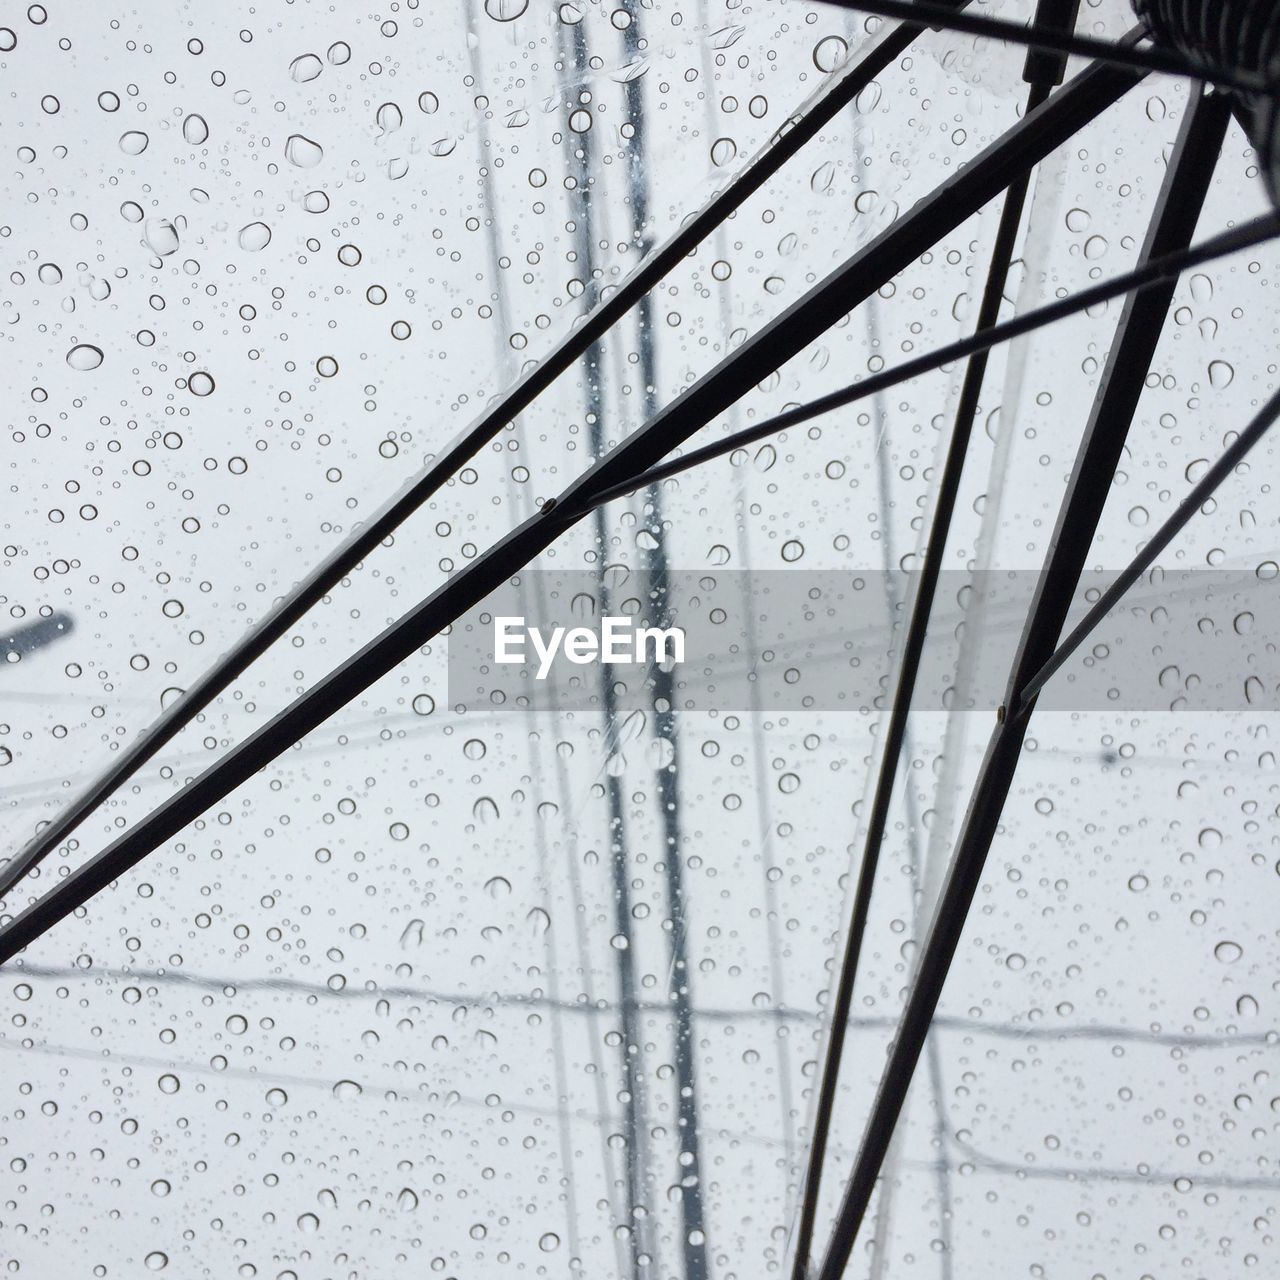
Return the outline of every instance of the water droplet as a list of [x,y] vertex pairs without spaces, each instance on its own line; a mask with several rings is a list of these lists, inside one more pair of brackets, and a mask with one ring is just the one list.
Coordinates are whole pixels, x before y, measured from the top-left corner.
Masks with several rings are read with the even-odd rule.
[[428,694],[422,693],[415,696],[412,701],[412,709],[416,714],[424,716],[432,714],[436,708],[435,700]]
[[270,242],[272,234],[270,229],[265,223],[255,222],[242,227],[238,238],[240,247],[248,251],[260,251]]
[[831,73],[837,70],[847,59],[849,52],[848,43],[839,35],[832,35],[824,38],[817,43],[813,51],[813,60],[816,67],[825,73]]
[[78,371],[90,371],[99,367],[103,362],[104,354],[100,348],[90,344],[80,344],[71,348],[66,357],[66,361],[69,367]]
[[388,102],[381,105],[377,110],[375,119],[378,126],[384,136],[398,130],[403,122],[403,115],[398,105],[392,102]]
[[397,1208],[403,1212],[413,1212],[419,1207],[419,1196],[411,1189],[406,1187],[399,1192],[396,1202]]
[[215,382],[212,376],[206,372],[200,371],[191,375],[188,379],[188,389],[197,397],[205,397],[211,394],[215,388]]
[[349,45],[343,41],[337,41],[330,45],[326,54],[328,60],[331,65],[343,65],[350,61],[352,53]]
[[138,155],[145,151],[149,144],[149,137],[145,132],[133,130],[123,133],[119,140],[119,148],[126,154],[134,156]]
[[167,1095],[172,1095],[177,1093],[181,1087],[179,1079],[174,1075],[169,1072],[160,1076],[158,1082],[158,1086],[161,1092]]
[[710,156],[713,166],[722,167],[732,162],[737,154],[737,146],[734,140],[728,137],[722,137],[715,140],[711,148]]
[[350,1101],[360,1096],[363,1092],[362,1086],[356,1082],[348,1079],[343,1079],[334,1084],[332,1091],[333,1097],[340,1101]]
[[494,899],[499,899],[510,895],[512,891],[512,886],[506,878],[501,876],[496,876],[489,879],[484,886],[485,894]]
[[285,157],[288,162],[296,167],[307,169],[314,168],[323,160],[324,152],[320,144],[300,134],[291,134],[287,140],[285,146]]
[[296,83],[307,83],[317,78],[323,70],[323,64],[320,58],[311,52],[294,58],[289,66],[289,75]]
[[560,1247],[560,1239],[556,1233],[552,1232],[546,1232],[540,1238],[538,1244],[541,1251],[549,1253],[554,1251]]
[[1214,956],[1221,964],[1234,964],[1243,956],[1243,948],[1233,941],[1223,940],[1214,947]]
[[423,91],[418,98],[418,105],[420,110],[426,114],[433,114],[437,112],[439,108],[439,100],[436,94],[430,91]]
[[348,267],[353,267],[359,264],[362,259],[361,249],[351,243],[340,246],[337,255],[339,262]]
[[44,263],[39,265],[37,272],[39,281],[46,285],[54,285],[60,283],[63,277],[62,270],[54,263]]
[[147,221],[144,232],[144,239],[148,247],[160,257],[169,256],[179,249],[179,239],[177,229],[169,219],[156,218]]
[[1209,363],[1208,372],[1211,385],[1217,389],[1224,389],[1231,384],[1234,379],[1235,373],[1234,367],[1226,361],[1220,360],[1214,360]]
[[147,1254],[144,1259],[144,1264],[150,1271],[160,1271],[164,1269],[168,1266],[169,1260],[168,1256],[161,1251],[152,1251]]
[[188,144],[195,146],[201,145],[208,140],[209,132],[207,122],[201,115],[192,113],[184,119],[182,127],[183,137]]

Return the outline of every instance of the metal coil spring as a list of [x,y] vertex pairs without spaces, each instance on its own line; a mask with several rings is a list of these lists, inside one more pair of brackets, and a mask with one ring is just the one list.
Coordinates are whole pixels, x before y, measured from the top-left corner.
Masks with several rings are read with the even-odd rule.
[[1133,7],[1158,43],[1172,46],[1208,72],[1241,72],[1259,75],[1274,91],[1236,92],[1238,117],[1258,152],[1261,169],[1268,182],[1273,201],[1280,204],[1280,93],[1274,92],[1280,88],[1280,4],[1275,0],[1133,0]]

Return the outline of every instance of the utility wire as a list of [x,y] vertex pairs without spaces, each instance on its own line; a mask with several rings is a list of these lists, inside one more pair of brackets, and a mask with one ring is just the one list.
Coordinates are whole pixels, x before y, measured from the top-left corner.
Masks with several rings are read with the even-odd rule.
[[[752,767],[757,846],[752,852],[759,868],[764,941],[767,953],[770,997],[776,1006],[787,1005],[787,984],[780,925],[779,893],[771,873],[775,855],[774,826],[760,680],[747,679],[748,717],[752,741]],[[740,591],[742,630],[741,651],[746,674],[756,672],[760,657],[756,612],[751,605],[754,560],[749,526],[748,468],[736,468],[734,478],[736,512],[734,520],[736,549],[744,572],[737,576]],[[796,1136],[796,1110],[791,1040],[786,1025],[778,1025],[773,1038],[778,1082],[778,1099],[786,1162],[780,1220],[787,1220],[793,1180],[799,1172]],[[703,41],[699,66],[706,86],[703,117],[708,140],[717,136],[718,104],[711,88],[717,79],[716,58],[711,41]],[[730,350],[735,298],[733,278],[716,282],[721,349]],[[716,261],[728,261],[732,252],[724,222],[713,234],[713,253]],[[710,0],[700,0],[699,8],[703,27],[711,31]],[[732,429],[740,425],[741,405],[731,405],[726,416]],[[655,485],[648,492],[660,492]]]
[[[679,1188],[682,1226],[681,1246],[684,1280],[709,1280],[707,1228],[704,1199],[697,1061],[698,1048],[693,1007],[693,973],[688,962],[688,912],[684,885],[680,785],[681,761],[675,675],[671,667],[656,663],[649,682],[652,727],[656,741],[667,749],[659,754],[655,780],[663,845],[661,863],[665,875],[670,925],[668,936],[671,963],[668,984],[672,1003],[677,1125],[679,1155],[675,1181]],[[649,194],[647,167],[651,159],[644,90],[648,78],[632,78],[624,84],[628,118],[632,129],[629,180],[633,238],[643,255],[648,252]],[[644,553],[650,606],[656,627],[666,629],[671,623],[666,525],[660,488],[652,485],[644,494],[645,523],[652,538]],[[658,412],[656,334],[651,293],[639,300],[636,315],[644,419]],[[639,8],[624,32],[625,51],[635,59],[643,50]]]
[[[625,1228],[633,1280],[642,1280],[656,1247],[652,1230],[647,1083],[644,1060],[645,1040],[637,1007],[636,951],[632,930],[631,861],[621,777],[607,770],[604,784],[616,945],[612,947],[619,990],[620,1040],[627,1205]],[[595,172],[591,129],[577,134],[568,124],[576,105],[571,94],[566,94],[564,144],[575,197],[572,225],[576,255],[590,305],[598,302],[593,195]],[[599,342],[588,347],[580,368],[583,402],[593,461],[605,455],[603,364]],[[600,703],[606,748],[619,732],[616,692],[611,668],[602,662],[598,668]],[[608,532],[603,504],[593,510],[598,590],[602,614],[610,613],[606,576]],[[584,21],[569,28],[560,28],[572,67],[579,77],[585,74],[589,60]]]
[[[188,987],[229,997],[250,992],[281,996],[296,996],[338,1004],[381,999],[421,1002],[429,1007],[438,1004],[467,1008],[488,1006],[524,1011],[553,1009],[586,1017],[617,1011],[617,1002],[603,1000],[556,1001],[547,995],[501,993],[496,991],[449,991],[393,983],[331,988],[327,984],[283,977],[239,977],[176,969],[154,970],[42,965],[25,961],[12,972],[26,979],[86,983],[120,982],[148,986]],[[1275,1031],[1227,1034],[1169,1031],[1112,1024],[1051,1026],[1012,1022],[990,1022],[982,1019],[941,1014],[934,1020],[933,1027],[969,1038],[987,1038],[1041,1046],[1058,1042],[1126,1043],[1156,1048],[1196,1051],[1220,1049],[1260,1049],[1275,1044]],[[698,1006],[697,1017],[717,1023],[772,1021],[781,1024],[818,1022],[817,1011],[770,1007]],[[881,1031],[894,1028],[897,1019],[888,1015],[851,1015],[850,1025],[860,1030]],[[644,1013],[659,1016],[669,1011],[669,1002],[640,1000],[637,1007]]]
[[[948,1134],[948,1143],[964,1163],[999,1176],[1078,1183],[1093,1179],[1155,1188],[1170,1187],[1183,1178],[1203,1189],[1275,1192],[1278,1180],[1273,1177],[1205,1173],[1202,1168],[1186,1175],[1172,1170],[1152,1169],[1144,1173],[1129,1169],[1018,1164],[989,1155],[971,1143]],[[276,1084],[288,1088],[312,1088],[330,1092],[333,1086],[332,1075],[312,1076],[260,1071],[256,1068],[218,1067],[203,1061],[174,1062],[173,1057],[106,1052],[100,1047],[92,1048],[52,1044],[20,1044],[0,1038],[0,1051],[84,1061],[102,1070],[116,1064],[215,1077],[221,1081],[238,1080],[258,1087]],[[770,1148],[783,1146],[782,1142],[753,1132],[720,1127],[717,1134],[733,1142]],[[392,1082],[368,1086],[386,1100],[418,1106],[418,1100],[398,1079]],[[610,1113],[579,1110],[572,1111],[570,1118],[604,1130],[617,1122]],[[505,1104],[519,1114],[551,1118],[555,1113],[551,1107],[513,1100]],[[456,1092],[453,1097],[458,1105],[477,1110],[491,1109],[489,1100]],[[908,1168],[928,1171],[928,1167],[908,1162]]]
[[[552,1000],[551,1046],[557,1091],[562,1103],[558,1120],[561,1163],[566,1181],[565,1238],[570,1250],[570,1266],[580,1273],[582,1253],[579,1232],[578,1184],[574,1151],[566,1118],[570,1093],[563,1029],[564,1010],[560,998],[561,969],[556,929],[548,927],[544,933],[550,996]],[[486,232],[489,278],[493,281],[496,327],[494,332],[495,364],[506,384],[514,382],[513,355],[508,339],[512,323],[504,276],[501,269],[500,219],[493,175],[492,145],[486,113],[480,112],[478,124],[479,159],[478,170]],[[589,995],[593,995],[592,967],[585,934],[583,900],[575,847],[568,860],[570,896],[581,975]],[[533,836],[544,907],[550,921],[553,910],[553,878],[545,824],[535,821]],[[591,1016],[589,1049],[597,1111],[607,1114],[606,1074],[601,1058],[600,1012]],[[485,84],[480,35],[473,21],[474,11],[468,0],[462,0],[462,24],[467,31],[471,70],[477,87]],[[548,611],[536,576],[520,575],[516,587],[523,615],[542,620]],[[530,730],[525,739],[534,795],[542,794],[542,762],[533,725],[537,716],[531,705],[524,714]],[[599,1134],[601,1171],[606,1183],[609,1206],[615,1208],[614,1150],[603,1131]],[[514,482],[510,468],[503,467],[507,501],[520,518],[527,518],[529,501],[527,488]],[[555,751],[552,755],[562,809],[567,813],[569,792],[565,763]],[[527,439],[519,417],[510,424],[519,452],[527,452]],[[623,1271],[623,1244],[612,1232],[618,1273]],[[559,705],[553,709],[553,723],[559,726]]]

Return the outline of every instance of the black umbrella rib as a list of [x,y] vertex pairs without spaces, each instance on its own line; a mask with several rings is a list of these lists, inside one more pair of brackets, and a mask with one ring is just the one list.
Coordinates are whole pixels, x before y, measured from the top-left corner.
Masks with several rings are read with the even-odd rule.
[[942,5],[901,0],[821,0],[834,7],[900,20],[910,11],[937,29],[990,38],[1052,53],[1081,56],[1147,71],[1208,80],[1223,87],[1251,92],[1275,92],[1276,85],[1247,70],[1230,70],[1196,65],[1177,51],[1157,46],[1110,41],[1063,31],[1047,24],[1024,25],[971,13],[957,13]]
[[109,767],[0,869],[0,900],[30,871],[39,865],[108,798],[210,704],[405,521],[560,377],[708,236],[910,47],[925,27],[908,21],[893,29],[830,88],[788,119],[766,149],[679,229],[576,326],[542,362],[529,370],[490,408],[485,410],[419,477],[317,567],[131,743]]
[[644,474],[593,494],[583,494],[579,500],[594,506],[674,477],[829,412],[870,397],[960,360],[1023,336],[1118,297],[1152,290],[1189,270],[1280,237],[1280,213],[1270,213],[1208,239],[1191,248],[1161,256],[1123,274],[989,328],[978,328],[973,334],[907,362],[803,404],[650,468]]
[[[988,362],[987,349],[973,354],[966,369],[941,476],[919,581],[916,587],[887,724],[840,965],[832,988],[830,1017],[794,1241],[791,1280],[804,1280],[808,1273],[826,1155],[862,947],[901,756],[908,743],[908,723],[948,537]],[[997,325],[1032,177],[1029,170],[1012,183],[1005,193],[975,327],[980,333]],[[1025,110],[1030,113],[1043,103],[1062,78],[1065,58],[1054,62],[1033,50],[1028,56],[1023,76],[1028,82]],[[1079,0],[1038,0],[1036,25],[1074,29]]]
[[1122,571],[1040,669],[1027,682],[1022,692],[1021,706],[1030,704],[1048,681],[1063,665],[1153,564],[1159,555],[1189,522],[1271,428],[1280,414],[1280,391],[1272,395],[1252,421],[1222,454],[1147,543],[1142,550]]
[[[817,1280],[841,1280],[871,1199],[973,901],[1016,772],[1034,703],[1022,703],[1021,692],[1055,647],[1088,556],[1160,337],[1174,291],[1171,280],[1162,288],[1133,295],[1127,300],[1083,436],[1012,668],[1005,702],[983,761],[948,873],[870,1113]],[[1227,95],[1202,94],[1184,121],[1142,251],[1147,261],[1185,246],[1191,240],[1216,164],[1230,113]]]
[[1099,63],[1092,65],[773,320],[592,467],[556,499],[502,539],[118,839],[70,873],[0,931],[0,963],[4,963],[296,743],[524,567],[582,518],[579,494],[599,492],[645,471],[747,393],[766,373],[781,367],[1062,143],[1069,139],[1143,79],[1143,73]]

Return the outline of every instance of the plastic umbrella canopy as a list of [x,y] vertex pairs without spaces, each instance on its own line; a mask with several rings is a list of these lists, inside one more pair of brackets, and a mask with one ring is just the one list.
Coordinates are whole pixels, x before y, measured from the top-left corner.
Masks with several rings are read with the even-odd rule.
[[[381,1277],[404,1265],[442,1276],[740,1277],[790,1274],[802,1201],[816,1205],[815,1262],[831,1232],[918,960],[1123,314],[1118,295],[994,348],[947,532],[932,524],[967,365],[962,358],[574,515],[530,564],[511,562],[445,629],[429,629],[318,724],[7,961],[0,975],[0,1259],[18,1276]],[[565,343],[703,210],[729,204],[635,305],[491,436],[6,894],[2,926],[58,887],[446,583],[467,580],[491,548],[738,351],[752,376],[689,435],[704,445],[973,333],[1001,221],[1001,182],[787,352],[807,297],[1028,119],[1027,49],[967,32],[924,29],[834,109],[823,105],[894,30],[892,19],[786,0],[165,5],[9,6],[0,29],[5,424],[0,836],[12,856],[56,820],[273,609]],[[1273,460],[1264,439],[1044,688],[848,1275],[1229,1275],[1274,1261],[1277,990]],[[1178,276],[1074,594],[1080,617],[1275,393],[1274,246],[1261,243]],[[998,317],[1014,318],[1135,269],[1203,86],[1187,75],[1151,70],[1034,161]],[[875,873],[819,1191],[805,1188],[832,1004],[914,591],[928,550],[943,570]],[[1271,210],[1251,139],[1232,119],[1206,173],[1196,244]],[[683,626],[685,651],[568,656],[563,641],[609,618]],[[1127,3],[1083,4],[1076,33],[1114,46],[1136,22]],[[495,618],[520,619],[524,662],[501,662]],[[823,124],[760,182],[759,167],[822,110]],[[973,12],[1025,24],[1033,7],[1008,0]],[[560,628],[561,649],[541,679],[534,646]]]

